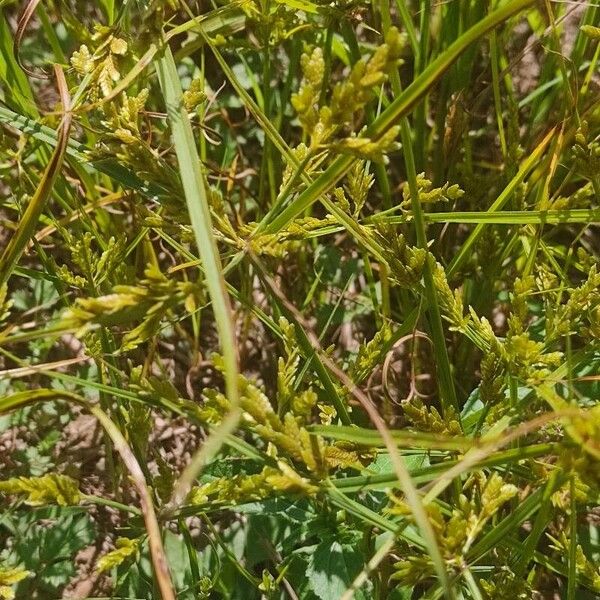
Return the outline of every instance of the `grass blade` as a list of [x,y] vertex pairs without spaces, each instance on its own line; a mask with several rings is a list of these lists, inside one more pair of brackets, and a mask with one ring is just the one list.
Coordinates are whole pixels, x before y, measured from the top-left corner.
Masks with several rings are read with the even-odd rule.
[[225,369],[226,392],[231,404],[231,412],[205,443],[206,450],[202,447],[181,475],[169,507],[170,511],[182,502],[207,458],[217,453],[227,436],[236,429],[241,414],[239,403],[237,349],[230,303],[217,246],[213,233],[206,186],[192,128],[183,104],[183,93],[175,62],[169,46],[165,45],[163,53],[156,61],[156,67],[165,102],[181,176],[186,202],[199,252],[219,334]]
[[[457,437],[448,437],[441,435],[399,430],[390,430],[390,434],[398,446],[411,447],[421,447],[431,449],[448,449],[463,450],[468,449],[476,443],[474,439]],[[377,431],[358,427],[352,427],[321,425],[315,425],[309,428],[311,432],[328,438],[355,443],[371,447],[384,447],[385,443]]]
[[[464,223],[487,224],[516,225],[535,224],[545,225],[570,224],[578,223],[587,224],[600,224],[600,209],[563,209],[561,210],[511,211],[489,212],[453,212],[425,213],[425,221],[433,223]],[[385,221],[394,222],[393,217]]]
[[5,286],[34,232],[39,218],[46,204],[61,169],[67,148],[72,119],[70,111],[70,101],[67,85],[61,68],[55,65],[55,74],[62,103],[65,113],[59,128],[57,144],[34,195],[29,202],[22,218],[19,223],[16,231],[0,258],[0,289]]
[[[508,201],[518,186],[522,183],[529,172],[538,165],[540,159],[555,133],[554,127],[546,135],[531,154],[522,164],[517,173],[490,207],[487,212],[492,213],[501,210]],[[485,224],[481,223],[476,226],[462,246],[459,252],[451,262],[446,271],[449,278],[458,271],[469,257],[473,247],[483,232]]]

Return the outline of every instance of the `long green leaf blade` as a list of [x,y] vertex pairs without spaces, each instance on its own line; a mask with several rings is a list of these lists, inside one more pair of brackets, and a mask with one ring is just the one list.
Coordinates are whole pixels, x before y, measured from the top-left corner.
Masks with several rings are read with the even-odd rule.
[[231,316],[231,308],[216,242],[213,233],[206,186],[192,128],[183,104],[183,93],[172,52],[167,44],[161,57],[156,61],[156,67],[165,102],[181,176],[186,202],[199,252],[220,338],[225,370],[226,392],[232,407],[230,414],[224,419],[221,427],[214,432],[190,463],[189,468],[185,470],[174,492],[172,505],[183,500],[207,457],[203,452],[204,448],[210,448],[210,455],[216,454],[227,437],[237,426],[240,417],[239,402],[237,350],[235,334]]

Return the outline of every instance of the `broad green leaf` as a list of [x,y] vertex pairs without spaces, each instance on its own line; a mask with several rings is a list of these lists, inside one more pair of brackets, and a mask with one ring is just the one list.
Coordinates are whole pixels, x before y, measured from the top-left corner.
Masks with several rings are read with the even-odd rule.
[[[351,544],[341,542],[334,538],[322,540],[310,555],[306,571],[309,587],[320,600],[332,600],[339,599],[362,569],[365,561],[363,554],[359,551],[357,543]],[[368,598],[362,590],[355,593],[355,598],[362,599]]]

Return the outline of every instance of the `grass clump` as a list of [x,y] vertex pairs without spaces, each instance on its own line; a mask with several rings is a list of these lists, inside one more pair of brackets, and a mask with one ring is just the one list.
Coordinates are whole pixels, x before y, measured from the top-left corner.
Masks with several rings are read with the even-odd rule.
[[493,2],[243,0],[228,2],[0,2],[0,190],[0,441],[1,455],[0,598],[380,598],[403,599],[596,598],[600,592],[598,530],[599,470],[600,252],[596,227],[600,219],[598,63],[600,56],[600,12],[595,4],[500,0]]

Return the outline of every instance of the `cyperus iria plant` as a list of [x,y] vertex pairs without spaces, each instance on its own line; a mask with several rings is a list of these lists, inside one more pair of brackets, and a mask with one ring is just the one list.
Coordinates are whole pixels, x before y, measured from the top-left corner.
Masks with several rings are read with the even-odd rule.
[[424,0],[274,0],[41,2],[8,0],[0,9],[0,598],[258,598],[435,600],[540,599],[591,600],[600,594],[598,527],[600,436],[600,284],[597,224],[600,220],[600,110],[599,99],[600,9],[596,4],[521,0],[431,2]]

